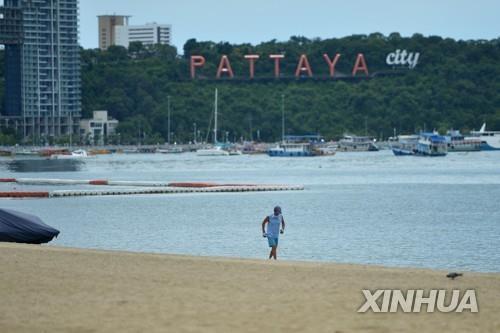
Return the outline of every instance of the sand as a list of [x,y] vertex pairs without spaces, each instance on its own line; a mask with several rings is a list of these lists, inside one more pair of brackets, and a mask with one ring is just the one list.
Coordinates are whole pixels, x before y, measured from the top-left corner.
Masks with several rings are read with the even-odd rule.
[[[464,276],[453,281],[445,277],[446,272],[417,269],[401,269],[372,266],[297,262],[198,257],[89,250],[43,246],[0,243],[0,332],[255,332],[500,332],[500,274],[486,274],[465,272]],[[401,313],[358,313],[357,309],[365,302],[361,289],[395,289],[475,289],[480,313]]]

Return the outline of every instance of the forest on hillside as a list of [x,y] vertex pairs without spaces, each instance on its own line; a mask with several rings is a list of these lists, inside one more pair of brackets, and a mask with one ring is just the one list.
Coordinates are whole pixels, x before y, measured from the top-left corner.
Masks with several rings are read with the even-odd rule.
[[[402,37],[397,32],[387,36],[375,33],[368,35],[355,35],[342,38],[316,39],[293,37],[283,42],[273,40],[256,45],[190,40],[185,43],[182,56],[172,46],[145,47],[134,42],[128,49],[114,45],[106,51],[91,49],[81,49],[83,118],[90,118],[93,110],[108,110],[110,115],[120,121],[119,130],[121,143],[151,143],[164,142],[167,138],[167,116],[170,103],[172,142],[186,142],[194,139],[195,129],[198,140],[212,139],[209,129],[213,115],[214,89],[219,88],[219,130],[230,140],[250,140],[275,141],[281,137],[281,109],[283,95],[286,118],[286,132],[292,134],[305,134],[318,133],[329,139],[336,139],[345,133],[366,134],[379,138],[386,138],[394,133],[413,133],[423,129],[445,131],[451,128],[466,131],[479,128],[486,121],[489,129],[500,130],[500,39],[466,41],[416,34],[411,37]],[[419,52],[418,64],[412,69],[401,67],[394,68],[386,64],[386,55],[398,49]],[[313,72],[313,78],[295,78],[294,74],[301,54],[306,54]],[[222,55],[228,55],[235,78],[214,79]],[[358,53],[363,53],[371,75],[368,79],[361,71],[352,79],[351,72]],[[336,67],[337,79],[328,79],[328,67],[323,57],[325,53],[332,57],[337,53],[341,54]],[[197,70],[197,79],[190,77],[190,55],[202,55],[206,60],[204,67]],[[244,54],[259,54],[260,58],[255,64],[255,80],[248,79],[248,61],[244,58]],[[270,54],[282,54],[286,57],[281,61],[281,79],[274,79],[274,62],[268,58]],[[3,64],[0,71],[0,99],[4,98]],[[0,57],[2,64],[4,55],[2,50]]]

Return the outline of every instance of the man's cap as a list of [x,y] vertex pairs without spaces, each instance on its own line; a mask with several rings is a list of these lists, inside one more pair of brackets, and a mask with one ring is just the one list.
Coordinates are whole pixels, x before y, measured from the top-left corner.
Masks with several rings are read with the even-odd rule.
[[282,211],[280,206],[275,206],[274,208],[274,212],[278,212],[281,213]]

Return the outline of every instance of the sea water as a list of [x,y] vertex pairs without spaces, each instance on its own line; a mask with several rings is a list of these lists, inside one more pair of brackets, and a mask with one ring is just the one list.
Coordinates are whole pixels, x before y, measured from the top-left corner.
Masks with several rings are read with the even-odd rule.
[[[397,158],[389,151],[360,153],[339,153],[330,157],[273,158],[263,155],[200,157],[193,153],[175,154],[125,154],[103,155],[81,161],[34,161],[0,158],[0,177],[133,180],[156,181],[196,181],[230,183],[295,184],[305,185],[305,191],[229,193],[197,193],[54,198],[48,199],[0,199],[0,206],[34,214],[61,231],[60,236],[48,245],[149,252],[253,258],[268,258],[267,240],[261,236],[261,221],[279,204],[282,208],[286,224],[285,234],[280,237],[278,255],[281,260],[305,260],[443,269],[500,272],[500,152],[453,153],[443,157],[430,158],[410,156]],[[30,190],[83,189],[91,186],[21,186],[17,184],[0,184],[0,190]]]

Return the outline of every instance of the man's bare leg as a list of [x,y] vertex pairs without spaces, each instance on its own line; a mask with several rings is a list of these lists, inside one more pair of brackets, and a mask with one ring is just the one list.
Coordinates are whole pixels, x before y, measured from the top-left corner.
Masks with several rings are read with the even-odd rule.
[[277,247],[272,247],[272,254],[274,259],[276,260],[277,258]]
[[269,254],[269,258],[270,260],[273,256],[273,250],[271,247],[271,250]]

